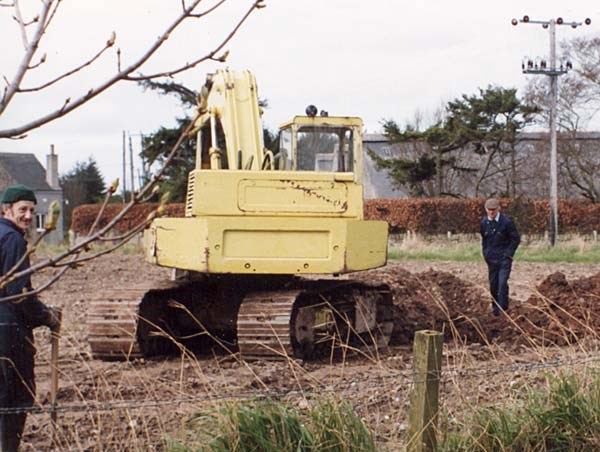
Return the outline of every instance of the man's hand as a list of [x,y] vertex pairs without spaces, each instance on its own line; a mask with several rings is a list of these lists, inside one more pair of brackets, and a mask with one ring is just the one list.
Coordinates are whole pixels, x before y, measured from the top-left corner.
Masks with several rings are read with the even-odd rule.
[[62,311],[60,308],[49,306],[48,309],[49,313],[47,322],[47,326],[54,332],[59,332],[61,327],[62,319]]

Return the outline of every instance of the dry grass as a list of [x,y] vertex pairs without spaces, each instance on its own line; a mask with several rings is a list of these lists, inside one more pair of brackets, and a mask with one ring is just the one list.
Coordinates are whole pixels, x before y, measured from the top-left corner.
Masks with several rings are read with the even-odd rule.
[[[163,361],[144,361],[101,363],[94,362],[85,354],[62,355],[62,387],[59,397],[61,405],[72,410],[62,413],[53,448],[63,450],[196,450],[198,430],[189,423],[199,413],[229,411],[229,428],[213,424],[215,431],[204,429],[203,434],[216,435],[223,429],[231,431],[235,416],[231,408],[243,406],[244,401],[265,395],[275,395],[291,409],[305,412],[320,400],[335,394],[356,412],[372,432],[381,450],[398,450],[406,441],[408,403],[412,378],[410,349],[395,349],[390,353],[358,353],[353,350],[338,355],[336,362],[305,363],[290,359],[275,363],[245,362],[236,354],[198,357],[185,352],[180,356]],[[525,398],[533,391],[548,387],[552,376],[569,370],[587,380],[598,375],[598,334],[591,328],[588,338],[566,347],[541,346],[523,332],[527,344],[516,350],[491,342],[480,345],[466,344],[458,334],[445,344],[441,396],[442,420],[439,433],[453,448],[459,439],[448,438],[448,433],[457,430],[466,431],[482,409],[494,410],[501,403],[510,411],[523,406]],[[48,444],[49,429],[48,424],[36,434],[35,449]],[[432,300],[444,310],[444,302],[431,293]],[[550,366],[534,366],[526,363],[549,362]],[[473,432],[459,444],[475,440]],[[564,335],[572,341],[572,336],[565,324]],[[71,340],[68,333],[62,338],[63,342]],[[77,344],[72,344],[68,349],[77,350]]]

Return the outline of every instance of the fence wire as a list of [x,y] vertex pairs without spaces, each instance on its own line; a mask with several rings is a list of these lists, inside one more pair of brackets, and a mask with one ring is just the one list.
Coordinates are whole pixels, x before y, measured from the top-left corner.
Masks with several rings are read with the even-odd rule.
[[[258,390],[244,391],[220,395],[204,394],[200,396],[162,399],[147,399],[98,402],[84,402],[78,403],[37,405],[29,407],[10,407],[0,408],[0,415],[27,413],[35,414],[52,413],[78,413],[83,412],[90,414],[111,411],[169,406],[175,405],[205,403],[227,400],[252,399],[282,399],[288,397],[317,395],[339,391],[340,385],[335,388],[317,390],[313,389],[299,390]],[[422,372],[406,371],[399,371],[388,373],[384,375],[370,375],[366,378],[354,378],[350,384],[356,384],[357,380],[365,381],[397,379],[402,378],[408,383],[418,384],[436,380],[442,383],[449,382],[454,378],[470,378],[507,373],[532,372],[548,369],[581,365],[591,365],[600,363],[600,353],[574,359],[556,359],[544,361],[519,363],[511,365],[464,368],[448,368],[437,371]]]

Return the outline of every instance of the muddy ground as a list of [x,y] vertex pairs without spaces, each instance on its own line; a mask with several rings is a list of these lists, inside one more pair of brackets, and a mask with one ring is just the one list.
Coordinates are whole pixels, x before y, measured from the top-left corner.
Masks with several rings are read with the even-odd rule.
[[[407,427],[408,395],[411,381],[412,339],[415,330],[432,329],[443,331],[445,336],[444,363],[445,376],[441,390],[442,404],[446,413],[455,418],[474,407],[511,398],[522,387],[544,378],[539,371],[523,371],[519,364],[553,359],[559,362],[583,362],[597,351],[600,328],[600,264],[588,265],[515,263],[511,279],[511,308],[507,316],[493,317],[486,285],[486,269],[484,263],[431,262],[411,261],[390,264],[384,268],[358,274],[358,278],[389,283],[394,296],[395,324],[391,347],[380,354],[348,355],[334,363],[291,360],[283,362],[244,362],[234,355],[217,354],[199,357],[176,357],[160,360],[138,360],[131,362],[100,362],[92,359],[86,341],[85,315],[88,300],[103,289],[168,277],[168,271],[145,264],[139,254],[116,254],[104,257],[71,271],[42,296],[45,302],[64,308],[64,317],[59,364],[60,374],[59,407],[64,407],[52,442],[49,413],[29,415],[22,450],[166,450],[169,441],[190,438],[186,423],[194,412],[210,409],[220,402],[275,391],[291,403],[302,407],[314,400],[333,394],[348,400],[376,433],[377,439],[384,449],[399,450]],[[50,376],[48,332],[36,331],[38,398],[43,407],[48,405]],[[48,276],[38,275],[34,280],[38,286]]]

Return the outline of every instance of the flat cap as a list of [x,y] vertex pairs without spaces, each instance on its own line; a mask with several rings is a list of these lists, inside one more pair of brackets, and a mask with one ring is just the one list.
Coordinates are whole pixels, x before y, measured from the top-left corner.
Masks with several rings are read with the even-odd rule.
[[20,201],[31,201],[37,204],[37,200],[33,191],[28,187],[22,184],[17,184],[7,187],[4,191],[2,197],[0,201],[0,204],[11,204]]
[[485,205],[484,204],[485,209],[498,209],[500,206],[500,204],[498,200],[494,198],[491,198],[486,200]]

